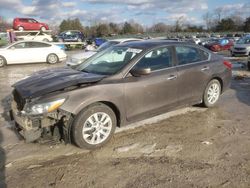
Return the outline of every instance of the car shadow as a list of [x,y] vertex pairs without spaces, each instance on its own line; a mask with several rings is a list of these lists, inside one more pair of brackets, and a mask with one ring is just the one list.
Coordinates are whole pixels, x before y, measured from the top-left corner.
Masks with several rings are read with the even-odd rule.
[[5,164],[6,158],[5,151],[2,147],[3,137],[1,130],[0,133],[0,188],[4,188],[6,187],[5,178]]

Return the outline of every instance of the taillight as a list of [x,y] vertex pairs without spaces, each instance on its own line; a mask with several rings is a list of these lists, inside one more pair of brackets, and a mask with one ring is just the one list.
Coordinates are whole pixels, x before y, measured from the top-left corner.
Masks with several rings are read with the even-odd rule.
[[223,61],[223,63],[227,68],[231,70],[232,69],[232,65],[231,62],[227,61]]

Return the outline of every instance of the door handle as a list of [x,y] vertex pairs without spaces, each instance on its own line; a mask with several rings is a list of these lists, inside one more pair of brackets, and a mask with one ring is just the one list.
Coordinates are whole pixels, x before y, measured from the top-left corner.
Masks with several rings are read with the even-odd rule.
[[206,71],[210,69],[210,68],[206,66],[202,68],[201,71]]
[[177,76],[175,75],[171,75],[166,79],[169,80],[173,80],[177,78]]

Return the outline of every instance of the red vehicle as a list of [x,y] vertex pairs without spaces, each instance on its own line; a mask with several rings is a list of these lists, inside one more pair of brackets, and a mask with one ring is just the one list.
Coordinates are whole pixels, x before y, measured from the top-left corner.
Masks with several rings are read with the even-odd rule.
[[32,18],[15,18],[13,21],[13,29],[21,31],[28,30],[43,30],[41,31],[49,30],[49,28],[47,24],[43,23],[41,23]]
[[214,40],[213,42],[205,44],[205,46],[203,47],[205,47],[212,51],[217,52],[226,50],[230,50],[231,48],[234,44],[232,40],[226,39],[216,39],[218,40]]

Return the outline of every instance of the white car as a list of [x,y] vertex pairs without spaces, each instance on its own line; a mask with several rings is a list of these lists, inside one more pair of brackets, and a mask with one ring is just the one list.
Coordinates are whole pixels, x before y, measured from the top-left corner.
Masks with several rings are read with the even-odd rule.
[[28,41],[19,41],[17,42],[12,44],[8,46],[1,48],[0,49],[0,67],[10,64],[34,63],[46,62],[52,64],[66,60],[67,55],[66,55],[65,51],[58,46],[46,42]]
[[127,42],[140,41],[144,39],[132,38],[126,38],[124,39],[118,39],[110,40],[104,43],[95,50],[93,51],[87,51],[75,54],[68,58],[67,62],[66,60],[66,65],[69,66],[73,67],[78,65],[98,52],[102,51],[114,45]]
[[51,35],[44,33],[40,31],[36,31],[38,32],[31,32],[24,36],[17,36],[17,39],[20,40],[31,40],[40,41],[51,42],[53,41],[53,37],[52,39]]

